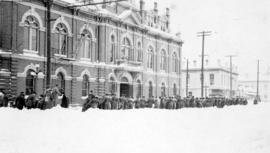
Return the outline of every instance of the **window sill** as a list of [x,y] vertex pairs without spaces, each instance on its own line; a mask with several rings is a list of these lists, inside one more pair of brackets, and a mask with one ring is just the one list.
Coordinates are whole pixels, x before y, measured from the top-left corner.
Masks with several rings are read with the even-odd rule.
[[80,58],[81,61],[87,62],[91,62],[91,59],[87,58]]
[[31,50],[23,49],[23,54],[37,55],[38,55],[38,51]]
[[85,96],[81,97],[82,100],[86,100],[88,97],[89,96]]
[[67,58],[67,55],[58,54],[54,54],[55,57],[66,58]]

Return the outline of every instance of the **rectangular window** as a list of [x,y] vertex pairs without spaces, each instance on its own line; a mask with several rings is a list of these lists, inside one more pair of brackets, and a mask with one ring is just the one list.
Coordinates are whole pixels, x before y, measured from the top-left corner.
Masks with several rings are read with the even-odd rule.
[[52,50],[54,54],[59,54],[59,38],[58,34],[54,33],[52,35],[52,39],[53,37],[51,44],[52,42]]
[[85,58],[90,58],[90,41],[89,40],[85,40],[85,49],[84,50],[85,54]]
[[36,29],[31,28],[31,35],[32,33],[31,38],[31,50],[37,51],[37,42],[38,32],[37,34],[38,30]]
[[29,49],[29,27],[24,27],[24,49]]
[[210,74],[210,85],[214,85],[214,74]]
[[67,47],[67,37],[64,35],[60,34],[59,43],[60,47],[59,48],[61,56],[62,55],[66,55]]

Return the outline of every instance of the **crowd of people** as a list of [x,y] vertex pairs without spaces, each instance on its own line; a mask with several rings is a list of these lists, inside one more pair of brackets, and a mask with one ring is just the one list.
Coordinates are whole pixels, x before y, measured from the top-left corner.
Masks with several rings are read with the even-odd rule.
[[92,91],[90,91],[90,93],[87,98],[85,103],[83,104],[82,111],[84,112],[90,108],[97,108],[107,110],[111,110],[134,109],[146,108],[167,109],[172,109],[191,108],[198,107],[196,108],[210,107],[214,107],[223,108],[224,106],[237,105],[247,105],[248,103],[247,99],[241,98],[223,98],[219,97],[219,98],[215,97],[209,98],[199,98],[191,97],[181,98],[180,96],[172,97],[162,97],[156,98],[158,97],[152,97],[146,100],[145,97],[134,99],[131,96],[130,98],[122,97],[119,98],[115,96],[117,95],[112,95],[106,94],[106,95],[102,97],[98,97],[94,95]]
[[58,89],[58,85],[57,85],[53,88],[47,89],[44,94],[39,95],[38,96],[36,92],[31,92],[31,94],[27,95],[26,96],[24,92],[19,92],[21,93],[17,96],[14,96],[6,94],[5,93],[2,89],[0,92],[0,107],[13,107],[18,109],[21,110],[25,108],[28,109],[39,109],[43,110],[50,109],[54,107],[58,104],[60,104],[60,106],[64,108],[68,108],[69,106],[69,100],[68,98],[63,91]]
[[[194,108],[214,107],[223,108],[224,106],[239,105],[247,105],[248,103],[247,99],[243,98],[226,98],[222,97],[200,98],[196,98],[192,96],[183,98],[179,96],[173,97],[150,97],[148,100],[144,97],[135,99],[131,97],[130,98],[124,97],[116,97],[116,95],[111,95],[107,94],[101,97],[95,96],[91,90],[82,106],[82,112],[86,111],[90,108],[95,108],[107,110],[112,110],[135,109],[147,108],[164,109],[171,109]],[[28,109],[35,109],[35,108],[43,110],[49,109],[54,107],[59,103],[61,107],[65,108],[69,108],[69,99],[62,90],[59,90],[57,85],[51,89],[47,89],[45,93],[38,96],[35,92],[26,96],[23,91],[16,97],[9,96],[4,93],[4,91],[0,91],[0,107],[8,107],[8,106],[20,109],[21,110],[25,108]],[[258,102],[254,100],[254,104],[258,104]]]

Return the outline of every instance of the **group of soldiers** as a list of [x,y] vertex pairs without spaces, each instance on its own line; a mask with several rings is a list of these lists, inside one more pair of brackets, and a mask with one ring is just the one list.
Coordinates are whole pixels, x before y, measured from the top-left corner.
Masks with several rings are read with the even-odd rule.
[[[135,99],[131,97],[130,98],[122,97],[116,97],[116,95],[111,95],[107,94],[102,97],[98,97],[93,94],[91,90],[85,102],[82,107],[82,111],[84,112],[90,108],[97,108],[107,110],[115,110],[138,109],[145,108],[168,109],[195,108],[211,107],[215,107],[222,108],[225,106],[238,105],[247,105],[248,103],[247,99],[243,98],[227,98],[221,97],[201,98],[189,97],[181,98],[180,96],[172,97],[150,97],[148,100],[144,97]],[[14,97],[12,101],[8,97],[3,91],[0,91],[0,107],[5,107],[9,106],[21,109],[25,108],[29,109],[36,108],[43,110],[52,108],[58,104],[59,104],[64,108],[69,108],[69,99],[66,97],[64,92],[58,89],[57,84],[54,88],[46,90],[45,94],[39,95],[39,96],[34,92],[26,97],[23,91],[16,97]],[[254,105],[258,103],[257,101],[254,101]],[[62,97],[59,102],[59,96]]]
[[87,98],[85,103],[83,104],[82,111],[84,112],[90,108],[96,108],[108,110],[112,110],[133,109],[147,108],[166,109],[177,109],[195,107],[199,108],[208,107],[214,107],[223,108],[224,106],[239,105],[247,105],[248,103],[247,99],[241,98],[219,98],[215,97],[211,98],[197,98],[191,97],[181,98],[180,96],[172,97],[162,97],[156,98],[152,97],[146,100],[145,97],[134,99],[132,97],[128,98],[124,97],[117,98],[116,95],[112,95],[106,94],[106,95],[102,97],[98,97],[94,95],[92,91],[90,91],[90,93]]
[[[50,88],[46,90],[44,94],[39,95],[35,92],[31,92],[29,95],[25,95],[25,93],[23,92],[19,92],[21,93],[17,96],[12,96],[5,94],[5,93],[2,89],[0,92],[0,107],[8,107],[8,106],[16,108],[20,110],[25,109],[23,108],[31,109],[35,109],[35,108],[43,110],[48,109],[55,107],[59,102],[62,108],[68,108],[69,104],[69,100],[68,97],[66,97],[64,92],[63,91],[58,89],[58,85],[57,84],[54,88]],[[58,98],[61,97],[61,99]]]

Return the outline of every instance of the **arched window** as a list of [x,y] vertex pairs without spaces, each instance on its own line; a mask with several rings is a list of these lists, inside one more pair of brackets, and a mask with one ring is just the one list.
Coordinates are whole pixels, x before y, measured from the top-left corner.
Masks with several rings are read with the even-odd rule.
[[142,91],[141,82],[140,80],[137,80],[137,87],[136,88],[137,92],[136,97],[139,98],[141,97],[141,91],[142,93],[141,89]]
[[152,47],[150,46],[148,49],[148,54],[147,63],[147,67],[151,69],[155,68],[154,67],[154,51]]
[[153,96],[153,86],[151,80],[149,83],[149,98]]
[[176,53],[175,52],[172,56],[172,71],[174,72],[178,72],[178,61]]
[[177,94],[177,87],[175,83],[173,86],[173,95],[176,96]]
[[87,30],[83,30],[83,32],[81,34],[81,49],[82,57],[84,58],[91,59],[92,53],[92,43],[93,45],[92,38],[92,34]]
[[131,44],[130,40],[126,37],[125,37],[122,42],[122,47],[121,52],[122,50],[121,55],[121,59],[126,59],[131,60],[133,59]]
[[85,97],[86,97],[89,92],[89,88],[90,86],[89,81],[89,77],[86,75],[83,76],[82,87],[82,96]]
[[28,16],[24,22],[24,49],[35,51],[39,50],[38,49],[39,35],[39,24],[36,18],[32,16]]
[[114,62],[116,57],[116,51],[115,53],[116,49],[116,40],[114,35],[111,36],[110,44],[111,42],[110,47],[110,62]]
[[165,83],[162,83],[161,90],[161,96],[164,97],[166,96],[166,90]]
[[109,82],[110,84],[109,92],[112,94],[115,94],[116,92],[116,86],[117,88],[115,80],[113,77],[111,77]]
[[29,70],[27,71],[26,82],[26,92],[25,90],[26,95],[28,95],[33,94],[31,93],[35,91],[35,85],[36,81],[35,78],[35,74],[33,70]]
[[68,31],[66,26],[62,23],[58,23],[55,29],[55,33],[52,35],[54,36],[52,40],[53,41],[52,43],[53,49],[55,54],[63,55],[67,55],[67,41],[68,33],[67,33]]
[[57,74],[57,77],[56,84],[58,84],[59,90],[65,91],[65,81],[64,76],[61,72]]
[[167,63],[167,58],[166,51],[164,50],[161,51],[161,56],[160,69],[166,71]]
[[142,47],[141,42],[138,42],[137,49],[137,53],[136,57],[137,61],[142,61]]

